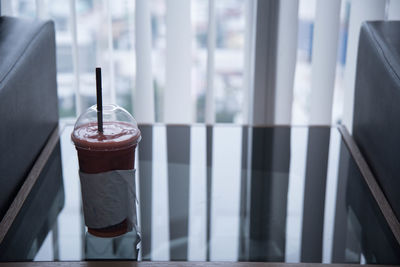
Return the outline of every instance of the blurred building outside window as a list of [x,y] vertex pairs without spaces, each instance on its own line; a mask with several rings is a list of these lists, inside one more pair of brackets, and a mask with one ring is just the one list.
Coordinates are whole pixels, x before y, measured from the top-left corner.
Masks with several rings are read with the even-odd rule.
[[[112,60],[114,72],[114,83],[117,103],[132,112],[132,101],[135,83],[135,27],[134,23],[135,1],[121,0],[112,1],[110,7],[112,27],[112,38],[113,54],[109,54],[107,15],[106,1],[92,0],[76,0],[78,49],[79,53],[80,92],[83,109],[95,104],[95,90],[94,67],[103,66],[103,89],[108,91],[111,84],[110,69]],[[243,103],[244,95],[250,88],[244,88],[244,76],[245,8],[246,0],[217,0],[215,9],[216,33],[214,87],[216,122],[231,123],[243,123]],[[75,118],[75,98],[72,53],[72,44],[69,1],[57,0],[44,0],[46,17],[54,21],[56,29],[57,63],[57,75],[60,118]],[[316,0],[299,0],[298,49],[295,77],[292,124],[307,124],[309,115],[309,99],[311,84],[312,41],[316,4]],[[208,0],[191,0],[192,44],[192,81],[191,86],[193,101],[195,105],[193,122],[205,122],[205,103],[207,54]],[[152,70],[155,95],[155,122],[163,122],[163,97],[165,86],[166,34],[166,0],[150,0],[152,39]],[[345,61],[350,0],[343,0],[342,4],[333,110],[333,123],[340,122],[343,102],[343,72]],[[12,0],[12,7],[16,16],[35,18],[36,14],[35,0]]]

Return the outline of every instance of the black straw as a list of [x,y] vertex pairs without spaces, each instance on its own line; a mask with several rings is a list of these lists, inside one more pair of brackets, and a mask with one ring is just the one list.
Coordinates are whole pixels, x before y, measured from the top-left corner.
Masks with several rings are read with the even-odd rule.
[[99,132],[103,132],[103,116],[102,97],[102,89],[101,72],[101,68],[96,68],[96,84],[97,102],[97,112],[98,130]]

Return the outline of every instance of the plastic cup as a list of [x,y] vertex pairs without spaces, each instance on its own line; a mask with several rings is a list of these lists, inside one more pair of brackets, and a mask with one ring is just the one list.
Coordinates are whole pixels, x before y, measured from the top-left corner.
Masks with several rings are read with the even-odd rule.
[[[97,112],[96,105],[92,106],[78,118],[71,136],[77,150],[80,171],[89,174],[93,174],[117,170],[134,170],[135,154],[135,150],[139,141],[141,140],[141,133],[134,118],[124,109],[116,105],[109,104],[103,106],[103,133],[98,132],[97,125]],[[127,218],[120,223],[103,228],[98,229],[88,228],[88,232],[94,235],[102,237],[114,237],[128,232],[131,228],[130,222]]]

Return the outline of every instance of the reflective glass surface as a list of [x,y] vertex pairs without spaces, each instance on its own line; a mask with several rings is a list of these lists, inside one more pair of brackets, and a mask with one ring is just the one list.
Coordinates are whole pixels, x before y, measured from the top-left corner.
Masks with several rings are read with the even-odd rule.
[[67,126],[62,132],[59,144],[54,151],[27,201],[0,247],[0,260],[33,260],[37,261],[103,259],[147,260],[232,261],[315,262],[332,263],[400,263],[400,247],[393,235],[337,128],[319,127],[253,127],[227,125],[206,126],[202,125],[183,126],[141,125],[142,138],[137,151],[136,161],[137,205],[140,233],[131,232],[116,238],[98,238],[87,233],[82,212],[78,162],[75,148],[70,140],[72,126]]

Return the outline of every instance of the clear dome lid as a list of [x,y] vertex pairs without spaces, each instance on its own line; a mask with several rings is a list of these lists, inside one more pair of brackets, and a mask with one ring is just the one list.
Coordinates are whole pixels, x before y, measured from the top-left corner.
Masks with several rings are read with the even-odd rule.
[[121,107],[114,104],[105,104],[103,107],[103,132],[98,132],[97,113],[97,106],[93,105],[82,114],[80,115],[75,124],[73,133],[72,133],[71,138],[77,148],[95,150],[111,150],[122,149],[120,148],[136,145],[141,139],[141,134],[136,121],[131,114]]

